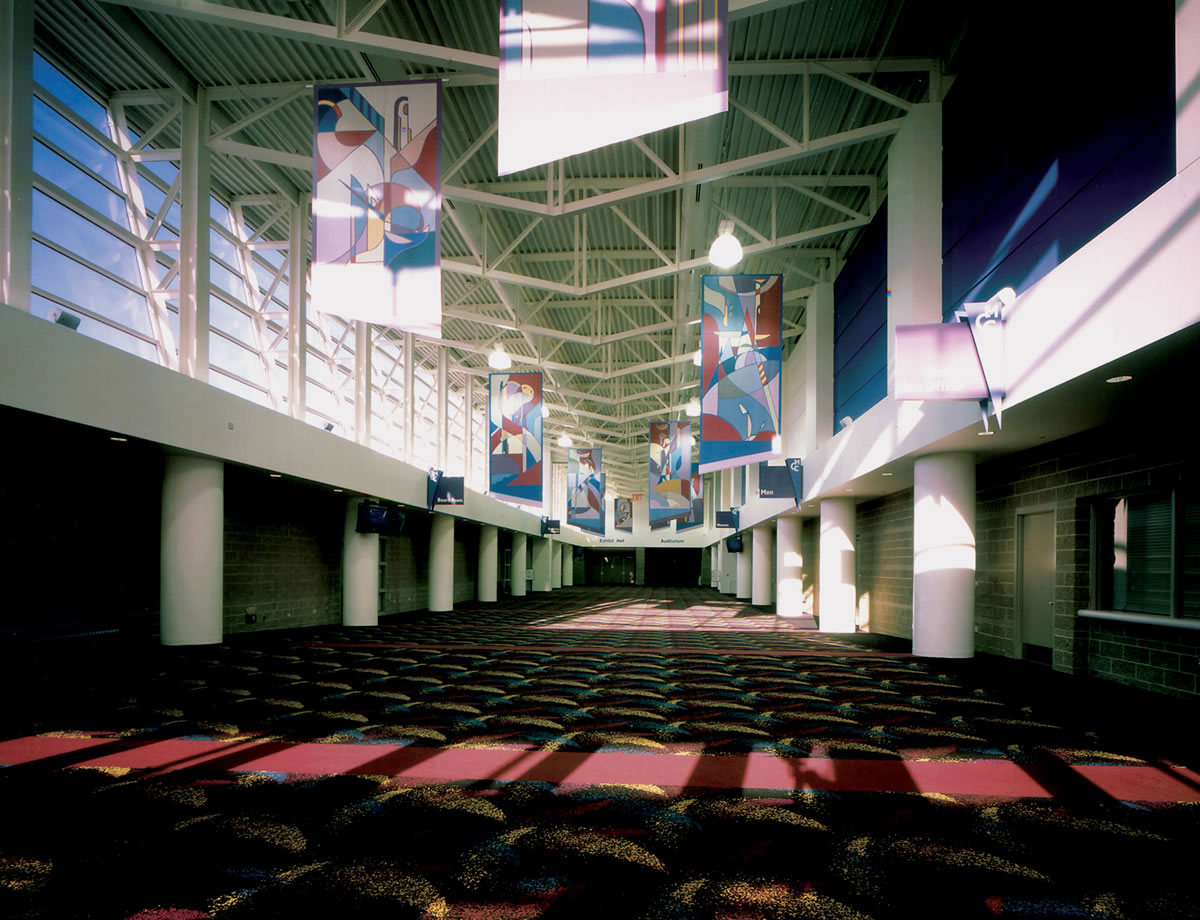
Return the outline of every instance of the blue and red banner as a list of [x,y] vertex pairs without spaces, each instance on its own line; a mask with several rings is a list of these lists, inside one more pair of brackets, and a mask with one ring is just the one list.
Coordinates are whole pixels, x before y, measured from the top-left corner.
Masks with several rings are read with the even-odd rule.
[[568,452],[567,469],[567,523],[588,531],[601,534],[605,533],[604,505],[605,485],[602,470],[602,448],[569,448]]
[[702,278],[703,304],[702,315],[701,420],[699,470],[703,473],[781,456],[781,374],[782,274],[763,275],[707,275]]
[[691,513],[688,518],[677,520],[676,531],[681,531],[704,525],[704,506],[703,475],[697,471],[692,474],[691,481]]
[[542,374],[536,373],[499,373],[489,375],[489,493],[500,499],[539,507],[543,502],[542,397]]
[[728,110],[727,0],[500,0],[498,173],[505,175]]
[[315,87],[311,294],[317,309],[341,316],[399,328],[430,337],[441,337],[440,223],[441,207],[440,149],[441,81],[401,83],[322,85]]
[[626,498],[614,498],[614,524],[615,530],[627,533],[633,533],[633,503],[632,499]]
[[651,422],[649,436],[649,523],[652,530],[668,525],[672,520],[686,520],[692,515],[691,491],[692,485],[691,452],[692,443],[690,422]]

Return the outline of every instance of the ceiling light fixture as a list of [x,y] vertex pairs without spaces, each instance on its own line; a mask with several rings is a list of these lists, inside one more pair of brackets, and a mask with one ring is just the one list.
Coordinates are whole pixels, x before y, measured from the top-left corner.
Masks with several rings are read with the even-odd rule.
[[688,401],[685,409],[686,415],[693,418],[701,416],[701,406],[698,398],[693,398]]
[[701,367],[703,363],[703,356],[702,349],[698,349],[693,355],[693,364],[698,367]]
[[733,228],[734,224],[732,220],[722,220],[719,225],[718,235],[711,245],[709,252],[709,260],[711,264],[718,268],[728,269],[734,267],[742,260],[743,254],[742,246],[733,235]]
[[573,440],[568,434],[564,433],[557,438],[557,443],[560,447],[569,448],[573,446]]
[[501,343],[497,342],[488,360],[489,367],[495,370],[507,370],[511,368],[512,364],[512,359],[504,349]]
[[1109,384],[1117,384],[1127,382],[1133,379],[1131,375],[1118,375],[1107,378],[1105,382]]

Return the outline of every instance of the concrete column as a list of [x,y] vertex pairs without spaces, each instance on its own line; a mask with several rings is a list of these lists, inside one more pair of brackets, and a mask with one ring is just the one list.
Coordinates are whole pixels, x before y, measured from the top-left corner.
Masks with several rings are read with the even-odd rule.
[[976,564],[975,526],[975,460],[972,453],[933,454],[914,461],[913,583],[913,653],[922,657],[968,658],[974,655],[974,587]]
[[183,104],[181,159],[179,278],[180,371],[190,377],[207,382],[209,373],[210,297],[210,153],[207,143],[209,135],[209,109],[207,91],[202,87],[197,89],[197,102]]
[[557,540],[551,540],[551,549],[552,553],[551,566],[551,589],[557,589],[563,587],[563,544]]
[[429,556],[428,609],[433,612],[445,612],[453,609],[454,582],[454,517],[441,514],[434,514],[431,525]]
[[1176,172],[1180,173],[1200,159],[1200,0],[1177,0],[1175,16],[1176,131]]
[[516,531],[512,535],[511,566],[510,572],[512,596],[526,596],[527,592],[526,570],[528,566],[528,535]]
[[481,525],[478,550],[477,579],[477,599],[482,602],[495,602],[497,598],[499,533],[496,525]]
[[561,563],[561,586],[566,587],[572,587],[574,583],[573,581],[574,569],[574,546],[569,544],[564,544],[562,548]]
[[791,618],[804,616],[803,603],[803,556],[801,538],[803,521],[798,517],[781,517],[776,520],[776,610],[777,616]]
[[819,624],[821,632],[854,633],[856,628],[855,618],[857,601],[855,527],[856,520],[855,501],[851,498],[823,499],[820,506],[819,593]]
[[551,540],[546,537],[529,537],[532,544],[532,558],[533,578],[532,591],[537,592],[547,592],[551,590],[551,571],[552,555]]
[[207,458],[169,455],[166,459],[163,484],[162,505],[160,608],[160,641],[165,646],[218,644],[223,639],[224,501],[224,464]]
[[645,585],[646,581],[646,558],[645,547],[635,547],[635,583],[640,586]]
[[939,323],[942,319],[942,114],[940,101],[914,105],[889,148],[888,161],[888,199],[887,282],[889,290],[887,342],[888,394],[894,393],[895,329],[898,324]]
[[753,561],[751,540],[745,539],[751,535],[747,534],[743,538],[743,548],[740,553],[732,554],[734,558],[736,594],[736,598],[749,600],[752,595]]
[[753,531],[752,548],[753,552],[752,563],[752,585],[751,602],[756,606],[769,606],[774,600],[773,570],[774,542],[774,526],[770,523],[756,526]]
[[379,534],[363,534],[356,532],[357,510],[360,500],[355,497],[347,500],[344,527],[342,562],[342,624],[353,626],[374,626],[378,624],[379,566]]
[[0,147],[0,291],[0,303],[28,312],[31,308],[32,199],[33,189],[32,155],[33,91],[32,70],[34,39],[34,4],[17,0],[0,1]]
[[833,282],[822,282],[813,286],[806,308],[806,329],[801,341],[804,350],[803,417],[800,447],[794,456],[806,456],[833,436],[834,341],[833,337],[834,315]]
[[734,560],[734,554],[729,553],[725,543],[725,535],[723,535],[718,544],[718,568],[719,572],[717,588],[721,593],[731,595],[736,592],[736,564]]
[[710,563],[710,587],[715,588],[719,590],[720,586],[721,565],[720,552],[720,542],[718,541],[709,548],[711,560]]

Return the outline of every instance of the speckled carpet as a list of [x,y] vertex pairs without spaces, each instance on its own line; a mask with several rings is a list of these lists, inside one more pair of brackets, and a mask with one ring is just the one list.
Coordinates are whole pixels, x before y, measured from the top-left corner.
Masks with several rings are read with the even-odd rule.
[[1200,789],[1192,707],[1005,662],[914,659],[906,642],[868,635],[822,635],[807,621],[789,622],[706,589],[564,589],[441,614],[395,615],[373,628],[332,627],[239,635],[218,646],[170,649],[116,640],[6,649],[0,767],[0,916],[23,918],[413,917],[418,918],[791,918],[991,917],[1200,918],[1200,886],[1191,867],[1200,837]]

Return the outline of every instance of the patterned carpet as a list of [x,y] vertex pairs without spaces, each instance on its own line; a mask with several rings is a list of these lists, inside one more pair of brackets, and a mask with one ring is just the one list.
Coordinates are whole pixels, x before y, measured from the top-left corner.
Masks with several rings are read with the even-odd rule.
[[174,649],[99,640],[82,656],[50,645],[7,650],[0,789],[0,916],[25,918],[390,917],[449,918],[783,918],[997,917],[1200,918],[1192,852],[1200,838],[1200,789],[1192,707],[1081,683],[1012,662],[914,659],[906,642],[868,635],[822,635],[808,621],[788,622],[708,590],[640,589],[569,589],[441,614],[397,615],[372,628],[330,627],[235,636],[220,646]]

